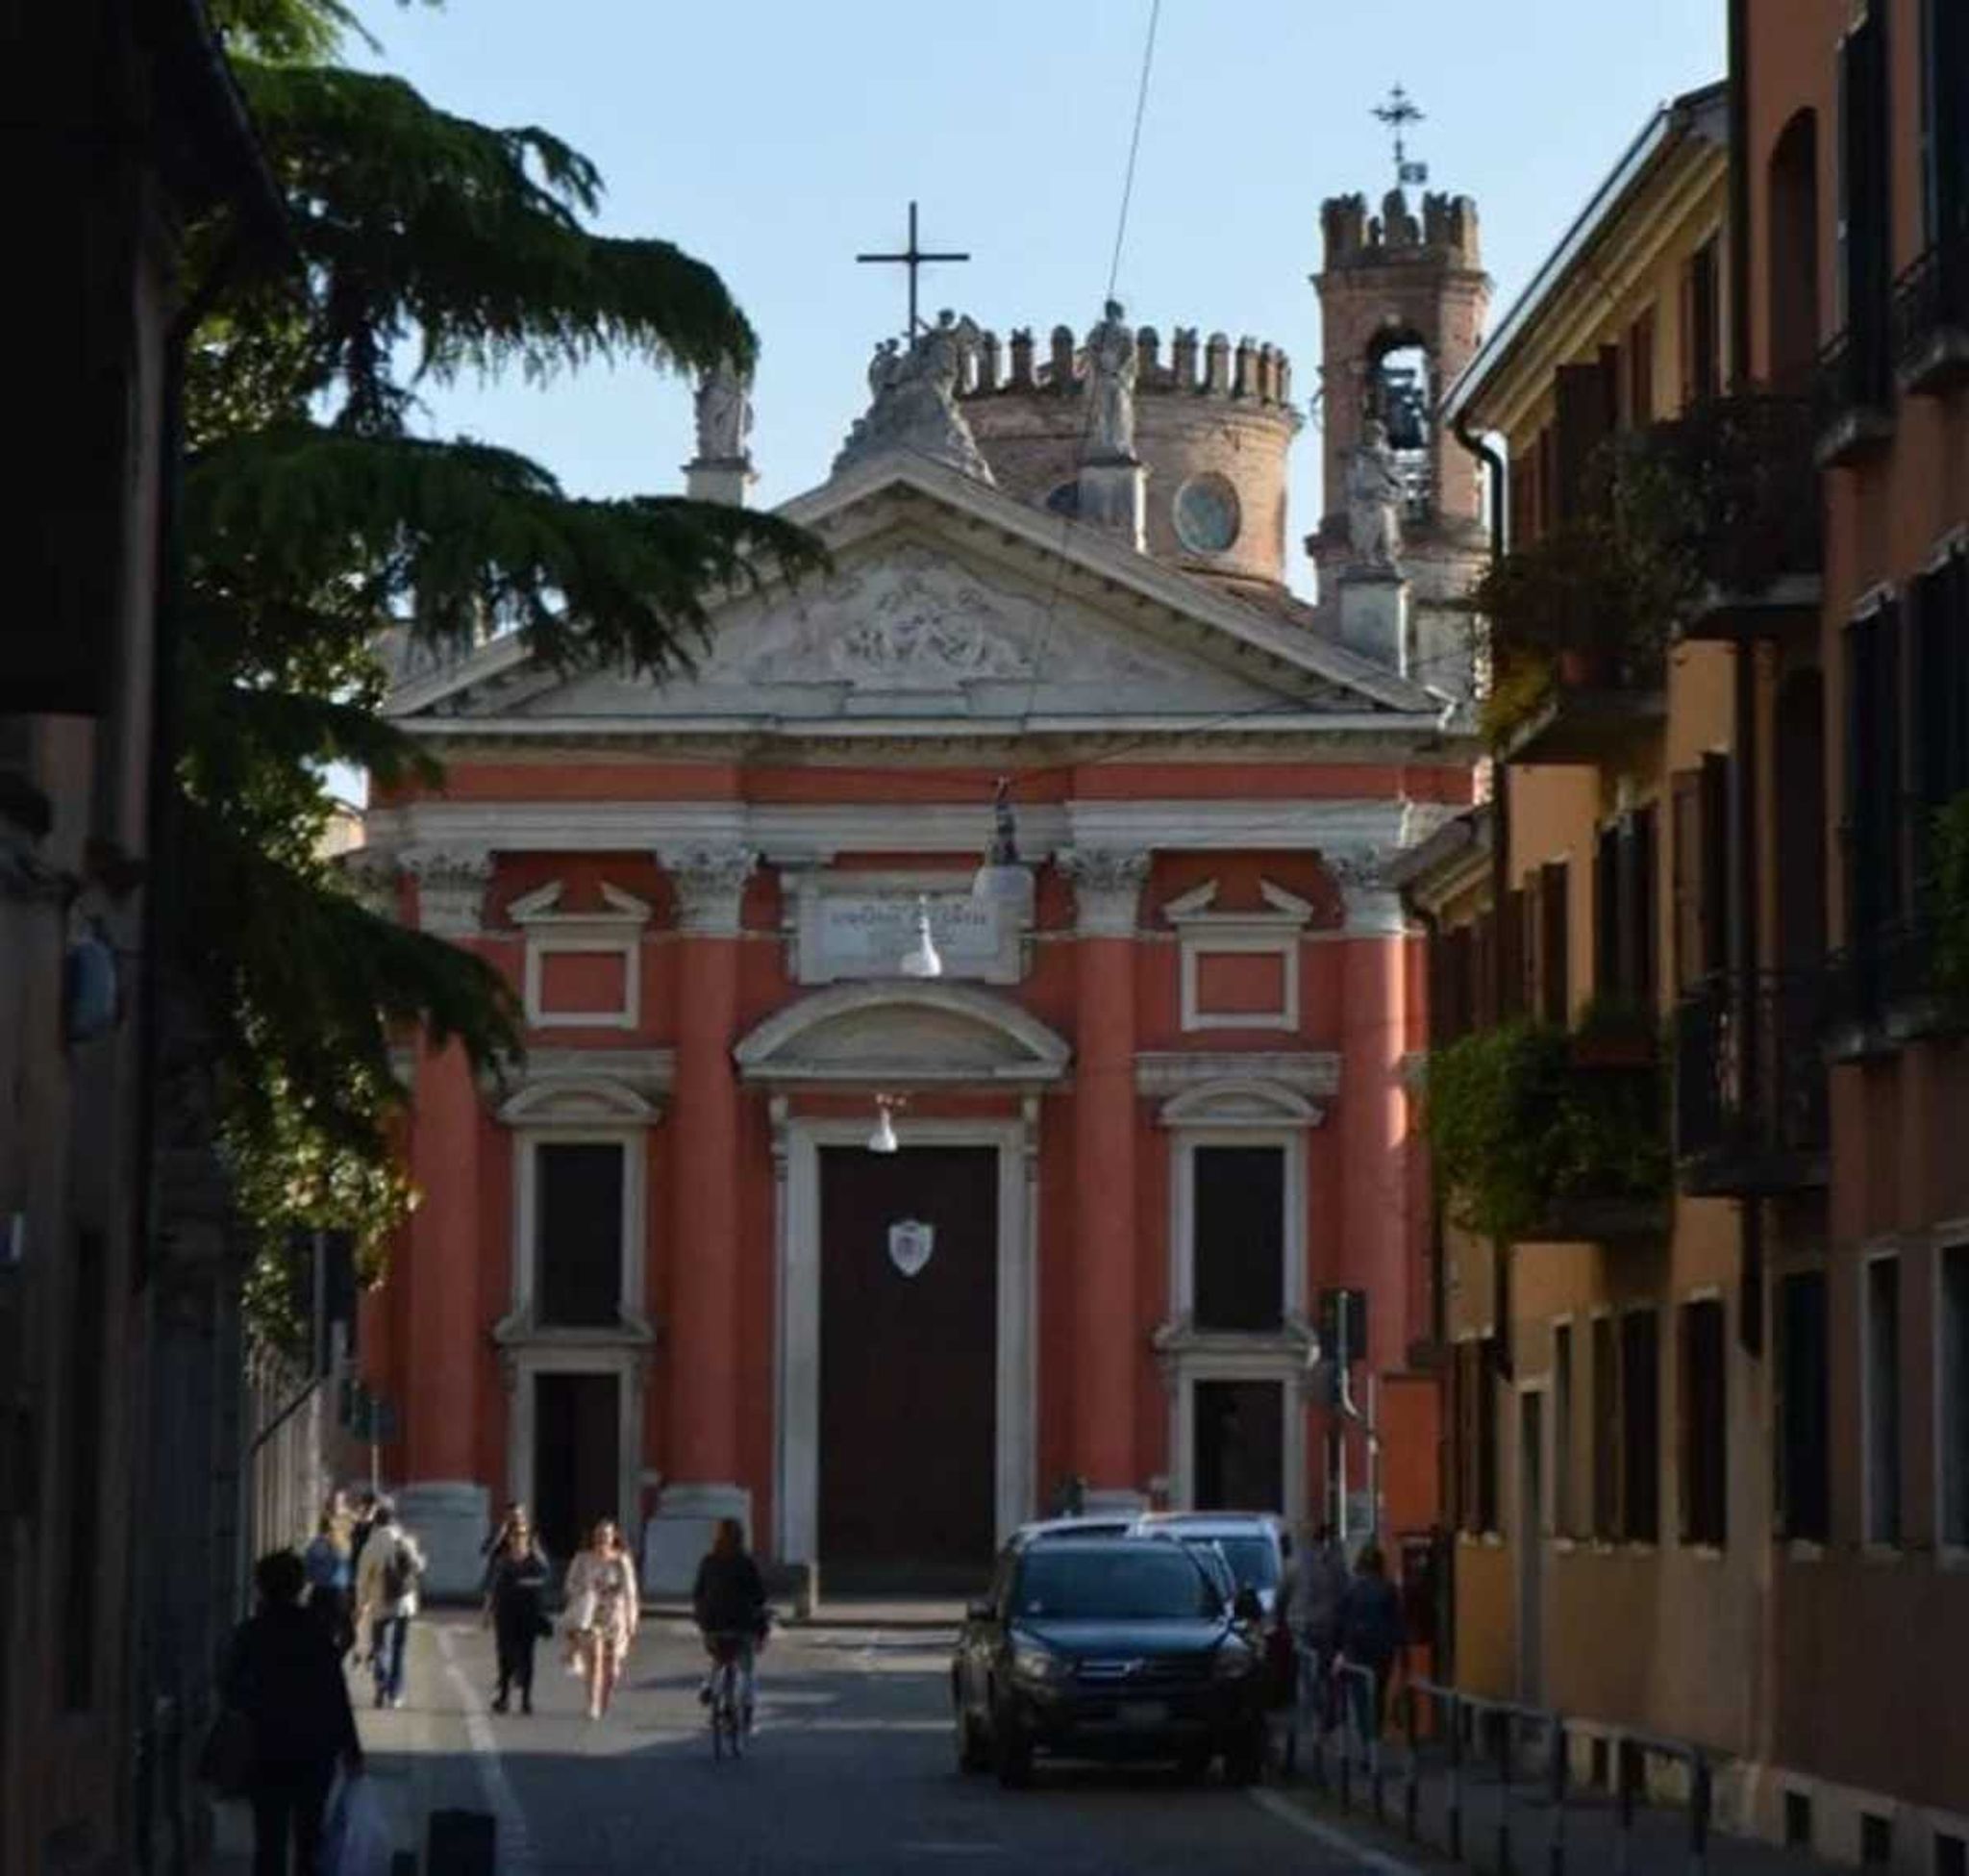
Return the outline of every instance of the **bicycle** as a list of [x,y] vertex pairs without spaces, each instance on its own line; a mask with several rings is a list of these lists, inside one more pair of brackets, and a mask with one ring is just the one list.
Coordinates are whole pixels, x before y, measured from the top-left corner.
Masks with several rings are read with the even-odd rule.
[[714,1761],[728,1755],[735,1759],[743,1756],[746,1717],[740,1696],[740,1667],[752,1637],[741,1632],[721,1632],[704,1637],[714,1663],[710,1678],[709,1712]]

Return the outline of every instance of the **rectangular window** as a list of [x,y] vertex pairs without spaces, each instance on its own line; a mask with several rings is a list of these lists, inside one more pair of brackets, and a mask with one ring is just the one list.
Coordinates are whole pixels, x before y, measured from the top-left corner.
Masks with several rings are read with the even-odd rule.
[[1947,246],[1969,238],[1969,12],[1956,0],[1923,0],[1923,76],[1924,234],[1929,244]]
[[1652,803],[1623,815],[1600,833],[1595,859],[1595,996],[1637,1010],[1653,1011],[1657,997],[1657,880],[1656,871],[1657,810]]
[[536,1212],[534,1284],[536,1317],[542,1325],[561,1327],[607,1327],[620,1320],[622,1297],[625,1149],[620,1144],[601,1142],[548,1142],[535,1146]]
[[1279,1328],[1284,1309],[1285,1164],[1283,1147],[1263,1146],[1198,1146],[1192,1149],[1192,1308],[1196,1325],[1204,1329],[1262,1332]]
[[1941,1468],[1939,1515],[1940,1542],[1953,1548],[1969,1548],[1969,1245],[1955,1245],[1941,1252],[1938,1270],[1939,1303],[1938,1447]]
[[1659,1536],[1659,1343],[1657,1314],[1653,1309],[1625,1313],[1620,1322],[1620,1432],[1622,1504],[1621,1535],[1630,1542],[1656,1542]]
[[1701,1299],[1682,1306],[1679,1347],[1681,1428],[1679,1458],[1682,1540],[1691,1544],[1721,1547],[1727,1538],[1728,1380],[1724,1304],[1718,1299]]
[[1918,881],[1928,878],[1930,822],[1934,812],[1969,788],[1969,548],[1958,547],[1913,582],[1907,610],[1908,698],[1907,727],[1909,785],[1914,797],[1910,877]]
[[1905,816],[1900,663],[1900,605],[1891,599],[1849,625],[1846,636],[1846,901],[1848,944],[1864,949],[1877,944],[1901,914],[1905,904],[1902,830]]
[[1553,1366],[1553,1531],[1567,1538],[1575,1534],[1572,1492],[1574,1388],[1573,1325],[1561,1322],[1554,1327]]
[[1779,1281],[1775,1416],[1777,1428],[1779,1526],[1793,1540],[1825,1543],[1830,1534],[1828,1288],[1823,1270],[1790,1274]]
[[1902,1386],[1899,1260],[1879,1257],[1863,1266],[1864,1304],[1861,1328],[1865,1340],[1864,1387],[1866,1489],[1866,1541],[1878,1545],[1898,1545],[1902,1533]]
[[1620,1431],[1616,1331],[1610,1316],[1594,1317],[1591,1330],[1592,1534],[1597,1539],[1611,1540],[1620,1533],[1619,1481]]
[[1562,1028],[1569,1023],[1571,1004],[1569,928],[1569,864],[1561,861],[1544,863],[1535,877],[1536,889],[1531,937],[1534,942],[1536,1000],[1533,1007],[1543,1022]]
[[1837,272],[1842,320],[1854,351],[1854,390],[1869,401],[1884,397],[1887,384],[1887,341],[1892,253],[1889,88],[1885,5],[1872,3],[1841,41],[1838,73],[1839,138],[1838,142]]

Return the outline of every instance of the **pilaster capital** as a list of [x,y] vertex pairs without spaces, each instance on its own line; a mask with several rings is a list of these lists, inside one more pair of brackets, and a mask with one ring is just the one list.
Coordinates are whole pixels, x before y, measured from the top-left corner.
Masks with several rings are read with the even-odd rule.
[[1078,934],[1090,937],[1134,937],[1137,928],[1140,892],[1149,871],[1151,857],[1146,850],[1093,847],[1067,849],[1058,856],[1060,870],[1074,883]]
[[1341,889],[1345,917],[1345,931],[1350,935],[1389,937],[1405,935],[1409,925],[1397,888],[1388,882],[1384,870],[1387,857],[1378,847],[1364,846],[1336,853],[1321,853],[1325,868]]
[[384,849],[365,846],[353,849],[340,857],[338,866],[351,893],[365,910],[378,916],[394,919],[399,912],[398,885],[399,863],[395,852]]
[[733,937],[738,933],[744,889],[757,865],[758,856],[752,849],[736,846],[697,846],[661,849],[657,856],[671,880],[675,895],[675,922],[678,932],[693,935]]
[[481,929],[484,898],[492,869],[490,851],[480,847],[413,847],[401,857],[401,866],[416,885],[419,926],[428,933],[449,938],[472,935]]

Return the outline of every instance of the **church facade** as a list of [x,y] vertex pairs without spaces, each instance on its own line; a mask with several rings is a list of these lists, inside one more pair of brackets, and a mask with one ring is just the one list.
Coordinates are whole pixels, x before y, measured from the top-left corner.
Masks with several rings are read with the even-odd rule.
[[[1421,946],[1380,869],[1468,801],[1471,750],[1452,695],[1358,648],[1284,585],[1285,453],[1297,425],[1283,354],[1179,333],[1171,351],[1112,318],[1046,358],[949,321],[876,360],[872,403],[827,482],[784,510],[828,545],[831,572],[722,599],[696,669],[666,681],[550,674],[501,638],[442,668],[401,668],[388,709],[445,763],[444,787],[377,794],[355,867],[366,892],[498,964],[525,999],[530,1050],[506,1086],[476,1086],[454,1050],[420,1055],[407,1149],[423,1200],[361,1328],[365,1381],[399,1408],[385,1467],[433,1549],[436,1584],[471,1580],[491,1500],[523,1498],[561,1555],[586,1520],[618,1514],[659,1588],[686,1582],[715,1516],[741,1514],[764,1556],[868,1578],[974,1569],[1016,1522],[1058,1504],[1248,1506],[1322,1516],[1344,1470],[1359,1519],[1370,1482],[1392,1527],[1434,1518],[1434,1385],[1410,1358],[1431,1339],[1428,1208],[1410,1070],[1425,1042]],[[1317,1329],[1322,1293],[1344,1287],[1367,1297],[1353,1395],[1378,1420],[1378,1472],[1330,1399]],[[745,428],[725,386],[702,397],[693,493],[740,499]],[[1017,859],[980,878],[980,859],[1009,831]]]

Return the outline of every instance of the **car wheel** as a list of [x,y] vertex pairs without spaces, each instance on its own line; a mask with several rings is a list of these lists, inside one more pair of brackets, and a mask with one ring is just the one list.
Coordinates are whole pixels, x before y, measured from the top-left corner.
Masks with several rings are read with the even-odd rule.
[[1032,1783],[1034,1748],[1030,1736],[1015,1723],[1001,1718],[994,1726],[992,1741],[994,1764],[999,1784],[1006,1788],[1023,1788]]
[[957,1749],[959,1769],[964,1773],[978,1773],[989,1768],[991,1762],[989,1747],[974,1716],[960,1705],[957,1715]]
[[1264,1762],[1265,1737],[1262,1727],[1254,1727],[1230,1741],[1225,1750],[1225,1769],[1227,1782],[1235,1787],[1248,1787],[1261,1782]]
[[1196,1747],[1192,1746],[1184,1749],[1177,1760],[1177,1775],[1185,1784],[1197,1784],[1203,1782],[1208,1775],[1212,1754],[1209,1746]]

